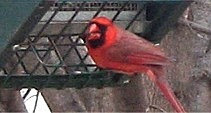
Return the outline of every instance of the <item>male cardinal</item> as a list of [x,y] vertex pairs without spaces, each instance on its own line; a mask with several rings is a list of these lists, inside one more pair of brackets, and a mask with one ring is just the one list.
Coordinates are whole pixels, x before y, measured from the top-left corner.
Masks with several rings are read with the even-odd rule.
[[132,33],[121,28],[116,25],[109,19],[105,17],[97,17],[92,19],[89,24],[84,36],[88,50],[88,52],[91,56],[96,64],[100,67],[105,69],[109,69],[117,72],[121,72],[130,76],[132,76],[138,73],[144,73],[149,76],[152,81],[158,86],[163,93],[166,98],[172,105],[174,109],[178,112],[185,112],[183,107],[174,94],[172,90],[169,86],[164,76],[164,67],[168,65],[169,61],[162,50],[157,46],[150,42]]

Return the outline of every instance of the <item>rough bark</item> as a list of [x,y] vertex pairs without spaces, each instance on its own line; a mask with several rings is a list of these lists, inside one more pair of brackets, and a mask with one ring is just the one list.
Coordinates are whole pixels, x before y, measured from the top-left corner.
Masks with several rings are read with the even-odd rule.
[[[170,82],[175,91],[175,93],[185,107],[187,111],[196,112],[210,112],[211,110],[210,108],[211,102],[210,98],[211,96],[210,81],[211,83],[210,74],[210,66],[211,62],[210,57],[210,35],[205,34],[193,29],[189,26],[177,25],[173,31],[169,32],[165,38],[162,42],[162,45],[169,57],[173,59],[174,61],[170,67],[168,67],[168,72],[167,74]],[[206,27],[210,28],[211,18],[211,3],[208,1],[201,1],[199,2],[195,2],[189,7],[192,11],[193,17],[193,21]],[[166,106],[163,101],[160,101],[160,96],[157,96],[155,99],[159,101],[157,104],[169,112],[169,107]]]
[[[24,102],[19,90],[13,89],[0,89],[0,112],[27,112]],[[12,57],[10,57],[7,63],[7,68],[9,71],[14,63],[14,58]],[[13,71],[13,73],[18,73],[19,71],[20,70],[17,70]]]

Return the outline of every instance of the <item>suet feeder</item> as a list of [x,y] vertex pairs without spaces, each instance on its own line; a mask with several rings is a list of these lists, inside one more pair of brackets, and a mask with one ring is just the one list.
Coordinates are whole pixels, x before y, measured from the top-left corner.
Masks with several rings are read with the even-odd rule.
[[162,38],[174,25],[190,3],[190,2],[181,0],[175,1],[165,1],[165,2],[157,0],[151,1],[90,1],[54,0],[28,0],[16,1],[8,0],[0,3],[1,8],[0,13],[1,18],[0,33],[0,41],[1,45],[0,50],[0,64],[1,68],[0,77],[0,87],[5,88],[60,88],[73,87],[77,88],[90,87],[95,87],[99,88],[104,87],[111,87],[125,85],[129,78],[106,70],[99,69],[93,62],[88,54],[81,36],[85,30],[88,22],[91,19],[98,16],[105,16],[111,19],[120,26],[155,43],[159,43]]

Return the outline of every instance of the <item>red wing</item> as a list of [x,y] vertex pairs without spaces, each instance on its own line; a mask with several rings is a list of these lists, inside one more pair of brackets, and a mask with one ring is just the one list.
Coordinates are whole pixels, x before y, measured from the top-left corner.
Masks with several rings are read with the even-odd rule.
[[128,63],[142,65],[167,65],[168,63],[168,59],[162,56],[152,54],[141,52],[140,53],[132,54],[128,56],[127,55],[127,59],[126,57]]
[[127,51],[123,51],[119,49],[113,49],[115,48],[111,49],[112,50],[106,53],[110,56],[109,59],[110,60],[116,62],[126,63],[130,64],[143,65],[165,65],[169,64],[169,62],[167,58],[163,56],[158,55],[149,53],[147,52],[142,51],[136,52],[129,50]]
[[[118,39],[115,45],[111,46],[107,52],[107,54],[110,58],[108,59],[115,62],[119,62],[123,63],[123,62],[131,64],[142,65],[166,65],[169,63],[168,58],[166,58],[164,54],[160,48],[142,38],[139,37],[129,32],[125,31],[123,31],[121,35],[122,37]],[[120,32],[121,34],[121,31]]]

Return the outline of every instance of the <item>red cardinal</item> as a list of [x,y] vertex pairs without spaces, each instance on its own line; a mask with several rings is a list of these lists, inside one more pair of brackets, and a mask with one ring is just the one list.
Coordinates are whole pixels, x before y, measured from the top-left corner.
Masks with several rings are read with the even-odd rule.
[[97,65],[102,68],[124,73],[132,76],[138,73],[144,73],[149,76],[152,81],[160,88],[164,95],[167,99],[172,105],[174,109],[178,112],[185,112],[183,107],[174,94],[172,90],[169,86],[164,76],[164,67],[169,63],[168,59],[159,47],[148,41],[140,37],[136,36],[136,35],[117,26],[109,19],[105,17],[96,17],[90,21],[88,28],[85,33],[84,36],[89,53]]

